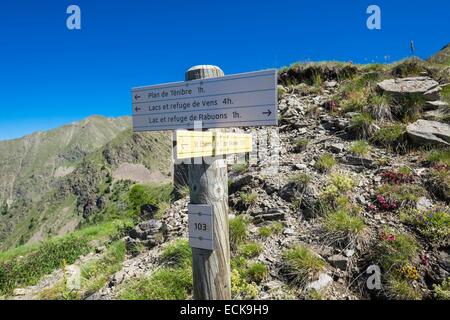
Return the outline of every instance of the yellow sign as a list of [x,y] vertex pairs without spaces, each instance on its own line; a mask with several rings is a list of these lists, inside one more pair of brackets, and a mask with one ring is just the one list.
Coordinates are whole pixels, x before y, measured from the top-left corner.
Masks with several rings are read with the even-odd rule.
[[252,138],[251,134],[231,133],[212,132],[208,131],[204,132],[196,131],[180,131],[176,131],[177,150],[176,154],[178,159],[185,159],[197,157],[205,157],[239,153],[252,152]]
[[216,133],[215,150],[215,155],[220,155],[242,153],[252,152],[252,134],[228,133]]
[[177,151],[177,159],[184,159],[196,157],[205,157],[213,155],[213,132],[189,131],[176,131]]

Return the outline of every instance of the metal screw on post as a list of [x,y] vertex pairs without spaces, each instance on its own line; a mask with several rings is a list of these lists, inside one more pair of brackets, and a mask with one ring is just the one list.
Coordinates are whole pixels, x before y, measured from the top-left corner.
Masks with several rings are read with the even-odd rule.
[[[192,248],[193,256],[193,292],[195,300],[231,300],[230,255],[228,210],[228,179],[227,168],[223,161],[219,160],[214,160],[208,164],[204,161],[200,164],[188,164],[188,178],[191,204],[207,204],[213,207],[214,220],[213,224],[214,240],[214,251]],[[190,68],[186,73],[185,77],[187,81],[224,76],[223,70],[215,66],[203,65]]]

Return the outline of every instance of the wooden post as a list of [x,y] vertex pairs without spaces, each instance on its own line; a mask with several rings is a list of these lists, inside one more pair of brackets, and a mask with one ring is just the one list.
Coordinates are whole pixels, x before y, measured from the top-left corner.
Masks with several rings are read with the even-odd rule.
[[[193,255],[193,286],[194,290],[193,294],[195,300],[231,300],[230,257],[229,232],[228,209],[228,179],[226,161],[220,160],[208,161],[209,165],[202,160],[202,164],[188,164],[188,172],[191,204],[207,204],[213,206],[214,222],[213,226],[215,251],[194,248],[192,249]],[[190,69],[186,72],[186,81],[224,76],[223,72],[220,68],[213,66],[197,66]]]

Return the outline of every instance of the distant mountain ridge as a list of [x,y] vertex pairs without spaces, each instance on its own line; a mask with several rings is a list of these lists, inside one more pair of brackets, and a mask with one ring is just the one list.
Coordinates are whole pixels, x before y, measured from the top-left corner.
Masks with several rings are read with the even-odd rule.
[[72,231],[87,218],[104,210],[110,199],[110,193],[116,180],[114,172],[120,167],[120,177],[134,177],[142,175],[150,179],[167,179],[170,172],[171,140],[169,133],[133,133],[131,129],[131,117],[109,118],[95,116],[46,132],[40,132],[18,139],[0,142],[0,249],[41,240],[53,235],[59,235]]
[[85,156],[103,146],[108,142],[112,140],[119,134],[131,126],[129,117],[111,118],[106,118],[98,116],[93,116],[86,119],[45,132],[37,132],[19,139],[0,141],[0,203],[6,200],[10,204],[19,197],[25,200],[38,200],[43,192],[47,191],[52,187],[52,182],[71,171],[76,164]]

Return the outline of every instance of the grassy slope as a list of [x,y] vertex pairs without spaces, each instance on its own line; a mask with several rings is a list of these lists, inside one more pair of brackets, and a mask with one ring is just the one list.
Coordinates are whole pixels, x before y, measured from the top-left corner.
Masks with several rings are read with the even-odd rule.
[[446,46],[440,51],[434,55],[429,59],[430,62],[439,64],[446,65],[450,66],[450,44],[449,44]]
[[89,296],[107,283],[109,276],[120,269],[126,253],[124,240],[120,240],[131,226],[140,221],[138,208],[145,204],[151,203],[163,207],[165,203],[170,202],[172,189],[170,184],[166,185],[153,184],[149,185],[136,185],[132,188],[120,188],[118,198],[115,202],[111,202],[107,209],[121,207],[120,215],[114,216],[106,210],[101,214],[102,220],[88,223],[77,230],[66,235],[53,237],[45,241],[19,246],[0,253],[0,297],[10,295],[15,288],[36,285],[43,276],[51,273],[56,269],[62,268],[73,263],[81,256],[93,251],[97,247],[105,245],[107,249],[103,255],[97,255],[96,259],[84,263],[80,266],[82,270],[82,290],[75,296],[66,290],[64,279],[41,292],[40,299],[77,299]]
[[0,296],[11,294],[14,288],[32,285],[36,284],[43,276],[50,273],[54,270],[76,261],[79,256],[87,253],[95,249],[93,240],[96,246],[106,243],[120,235],[126,227],[131,225],[131,220],[127,219],[121,220],[115,220],[84,228],[65,236],[53,238],[45,242],[22,246],[0,253]]

